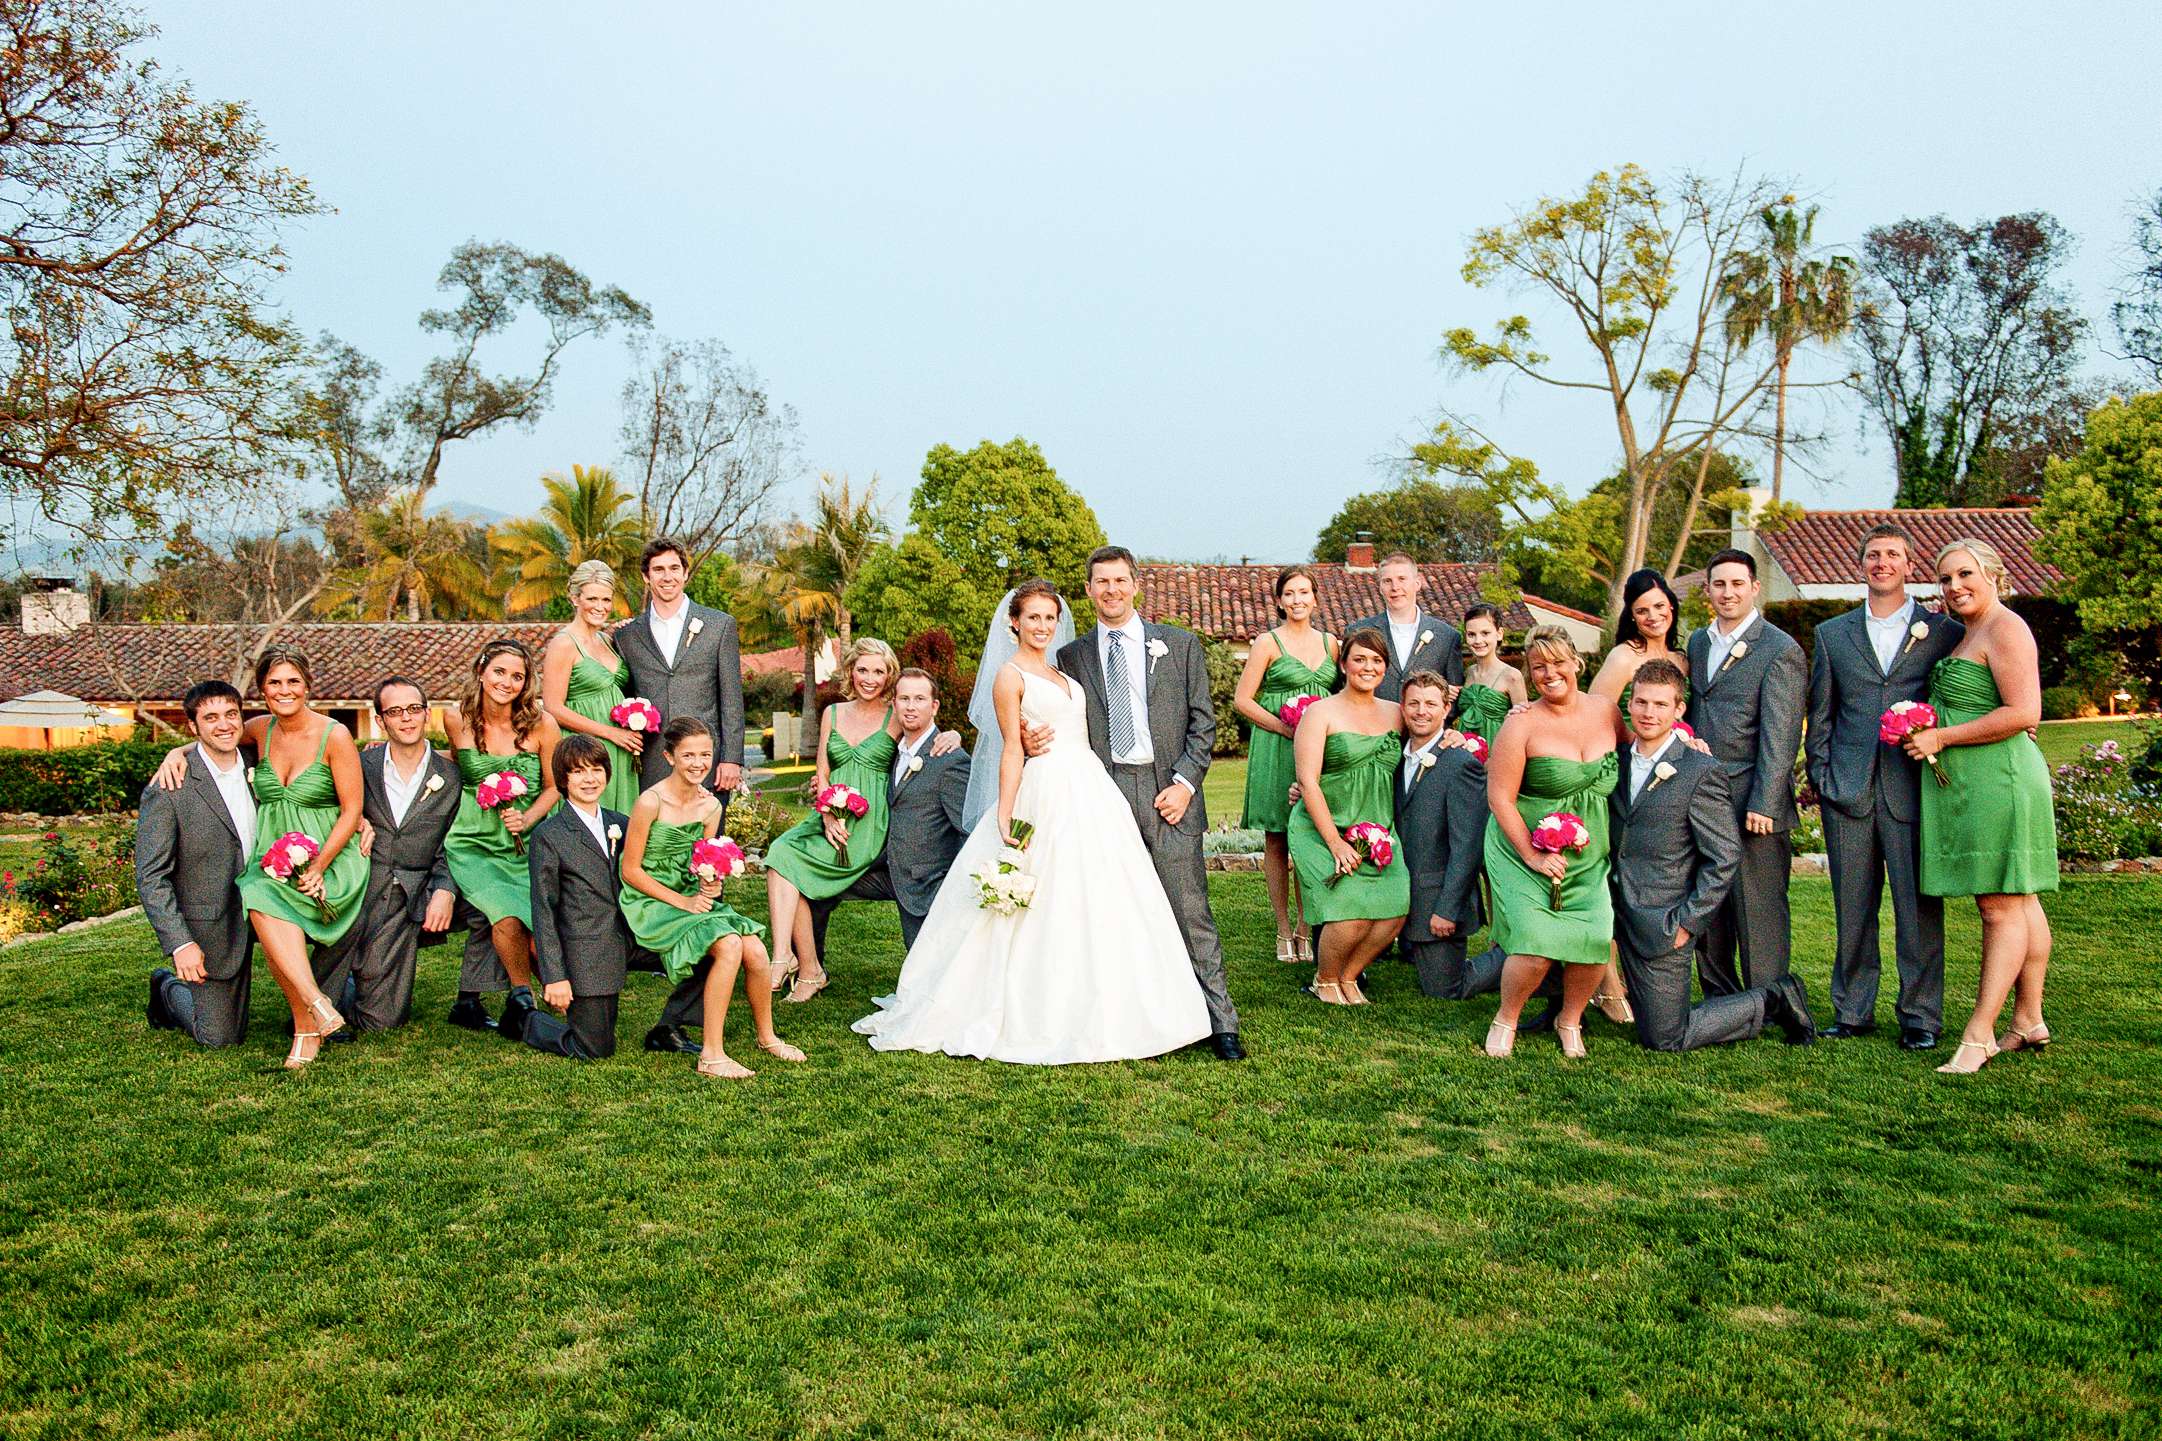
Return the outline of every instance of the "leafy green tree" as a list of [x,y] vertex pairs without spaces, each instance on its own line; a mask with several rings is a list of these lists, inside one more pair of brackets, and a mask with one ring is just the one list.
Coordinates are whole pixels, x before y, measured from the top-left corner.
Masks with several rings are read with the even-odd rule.
[[1489,562],[1498,558],[1503,535],[1501,514],[1490,495],[1474,484],[1443,485],[1425,477],[1413,477],[1394,487],[1351,496],[1319,533],[1312,553],[1317,561],[1341,561],[1358,532],[1369,533],[1378,556],[1400,550],[1428,562]]
[[490,549],[503,572],[504,605],[511,614],[546,606],[565,597],[570,574],[587,561],[598,560],[608,564],[617,574],[616,614],[629,615],[638,585],[637,563],[644,543],[644,527],[637,512],[635,498],[621,487],[610,469],[573,464],[571,476],[543,475],[542,484],[547,498],[537,515],[498,523],[489,536]]
[[1727,304],[1727,324],[1744,347],[1763,336],[1773,348],[1776,370],[1770,495],[1775,504],[1782,500],[1790,366],[1795,352],[1804,341],[1830,342],[1845,334],[1853,313],[1852,258],[1842,255],[1812,255],[1814,225],[1820,208],[1796,209],[1792,195],[1758,212],[1764,234],[1761,248],[1738,251],[1730,258],[1721,285]]
[[2050,461],[2047,489],[2036,519],[2042,531],[2037,553],[2066,576],[2057,594],[2075,601],[2082,624],[2092,629],[2152,629],[2162,625],[2162,392],[2107,401],[2088,417],[2083,448],[2075,459]]
[[356,533],[362,556],[360,563],[337,574],[316,602],[325,614],[348,608],[367,620],[393,620],[402,605],[407,621],[432,620],[440,616],[488,616],[502,611],[486,563],[486,541],[480,528],[444,515],[426,513],[424,492],[409,488],[357,517]]

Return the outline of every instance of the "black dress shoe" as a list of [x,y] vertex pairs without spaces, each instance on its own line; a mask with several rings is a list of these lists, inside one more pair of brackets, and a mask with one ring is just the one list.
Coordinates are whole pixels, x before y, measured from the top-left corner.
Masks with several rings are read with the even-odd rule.
[[652,1028],[644,1038],[644,1048],[647,1052],[697,1054],[701,1049],[698,1043],[691,1041],[681,1028],[663,1023]]
[[1542,1033],[1551,1030],[1555,1024],[1560,1003],[1550,1001],[1544,1010],[1538,1015],[1527,1020],[1521,1020],[1517,1028],[1517,1035]]
[[1924,1051],[1936,1048],[1939,1038],[1939,1032],[1919,1027],[1902,1027],[1898,1043],[1901,1049],[1911,1051]]
[[508,1001],[496,1027],[498,1034],[504,1038],[516,1042],[522,1042],[525,1036],[526,1022],[535,1012],[535,1007],[529,1002],[514,995]]
[[1821,1039],[1843,1039],[1861,1037],[1873,1034],[1877,1028],[1875,1022],[1850,1023],[1841,1021],[1821,1029],[1816,1034]]
[[1238,1032],[1214,1033],[1209,1039],[1209,1043],[1217,1058],[1227,1061],[1238,1061],[1246,1059],[1247,1054],[1241,1044]]
[[1799,976],[1789,974],[1778,978],[1768,989],[1765,1020],[1769,1024],[1776,1024],[1782,1029],[1785,1042],[1790,1045],[1809,1045],[1816,1039],[1816,1031],[1807,1004],[1806,990]]
[[150,977],[148,1002],[146,1008],[146,1019],[151,1029],[180,1029],[179,1023],[172,1015],[166,1004],[163,993],[165,981],[177,978],[172,970],[162,967],[153,970]]
[[488,1013],[483,1003],[478,998],[458,1000],[452,1007],[446,1018],[450,1024],[474,1031],[487,1031],[496,1029],[496,1022]]

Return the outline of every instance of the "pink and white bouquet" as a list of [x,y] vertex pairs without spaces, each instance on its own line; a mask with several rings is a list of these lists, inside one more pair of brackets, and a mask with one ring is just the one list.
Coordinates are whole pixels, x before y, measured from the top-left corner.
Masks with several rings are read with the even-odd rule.
[[1485,765],[1489,758],[1490,746],[1484,737],[1475,732],[1464,732],[1464,747],[1479,764]]
[[[1579,853],[1590,845],[1591,834],[1584,820],[1573,812],[1548,813],[1531,831],[1530,840],[1534,850],[1550,853]],[[1559,910],[1564,879],[1550,877],[1550,900],[1552,908]]]
[[[1879,737],[1884,744],[1898,746],[1913,732],[1937,726],[1939,719],[1933,708],[1925,702],[1903,701],[1892,704],[1880,719]],[[1940,788],[1950,784],[1950,778],[1942,768],[1937,755],[1925,757]]]
[[688,868],[691,876],[703,883],[724,881],[742,876],[747,870],[747,858],[740,845],[731,838],[724,835],[717,838],[702,838],[694,842],[690,854]]
[[869,811],[869,799],[847,785],[832,784],[817,792],[813,801],[814,810],[821,814],[838,818],[844,822],[843,839],[835,845],[837,861],[843,866],[849,865],[845,827],[847,821],[864,817]]
[[[1377,871],[1384,870],[1392,863],[1394,854],[1394,840],[1387,828],[1374,822],[1362,822],[1353,825],[1342,833],[1342,838],[1358,854],[1359,864],[1371,864]],[[1347,873],[1339,872],[1328,877],[1326,884],[1332,888],[1346,877]]]
[[623,699],[612,707],[609,714],[611,722],[622,728],[641,735],[653,735],[658,733],[662,724],[662,717],[657,707],[646,698],[634,696]]
[[1025,850],[1034,832],[1032,823],[1015,819],[1010,827],[1010,843],[981,863],[970,874],[970,880],[976,888],[979,907],[1001,915],[1010,916],[1031,905],[1038,881],[1025,870]]
[[1307,709],[1315,703],[1318,697],[1309,695],[1294,697],[1278,708],[1277,716],[1286,729],[1295,733],[1300,721]]
[[[301,832],[293,831],[281,835],[272,842],[259,863],[264,873],[281,882],[294,882],[301,871],[319,855],[320,847],[312,838]],[[329,921],[333,916],[324,898],[319,896],[314,899],[322,920]]]
[[[502,807],[529,794],[530,788],[524,777],[515,771],[506,769],[485,776],[475,789],[475,800],[483,810],[500,811]],[[526,849],[522,833],[511,833],[515,850],[522,855]]]

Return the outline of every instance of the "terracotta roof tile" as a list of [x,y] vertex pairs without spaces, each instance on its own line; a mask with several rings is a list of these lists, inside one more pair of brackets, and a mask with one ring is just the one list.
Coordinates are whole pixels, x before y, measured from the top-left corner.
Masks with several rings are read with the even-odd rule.
[[[1195,565],[1146,562],[1139,566],[1140,612],[1150,621],[1172,620],[1187,625],[1209,640],[1245,643],[1277,622],[1271,589],[1278,565]],[[1318,599],[1316,624],[1340,636],[1351,621],[1379,612],[1383,608],[1375,571],[1352,570],[1340,563],[1311,563]],[[1482,599],[1479,582],[1496,569],[1490,564],[1435,563],[1420,566],[1426,583],[1420,599],[1423,609],[1456,623],[1466,608]],[[1531,613],[1520,600],[1503,610],[1507,629],[1520,631],[1536,623]],[[1540,600],[1539,604],[1574,615],[1581,614]]]
[[1855,554],[1863,534],[1876,524],[1898,523],[1914,537],[1917,549],[1909,582],[1922,585],[1935,584],[1934,559],[1940,547],[1962,538],[1977,538],[1997,548],[2016,592],[2027,595],[2045,594],[2061,577],[2060,572],[2037,559],[2032,551],[2039,533],[2031,510],[1966,508],[1811,511],[1783,530],[1759,532],[1758,539],[1796,585],[1851,585],[1857,582]]

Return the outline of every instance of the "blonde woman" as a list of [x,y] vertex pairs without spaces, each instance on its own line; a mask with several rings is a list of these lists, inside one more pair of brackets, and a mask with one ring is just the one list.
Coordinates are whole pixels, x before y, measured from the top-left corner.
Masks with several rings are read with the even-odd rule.
[[610,778],[599,803],[628,815],[640,792],[640,758],[648,737],[615,724],[610,718],[613,708],[623,700],[631,672],[610,643],[608,629],[616,613],[616,575],[604,561],[588,560],[574,569],[566,587],[574,618],[550,639],[543,652],[540,692],[542,706],[564,732],[592,735],[608,746]]

